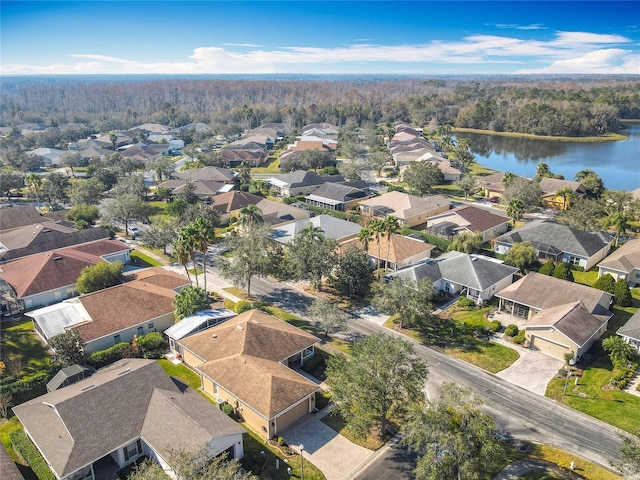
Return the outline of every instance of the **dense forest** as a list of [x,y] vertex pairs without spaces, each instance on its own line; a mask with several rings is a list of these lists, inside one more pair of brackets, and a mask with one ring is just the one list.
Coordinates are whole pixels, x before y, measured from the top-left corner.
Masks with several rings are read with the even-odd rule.
[[324,121],[341,125],[349,118],[359,123],[404,121],[419,125],[449,124],[454,126],[549,135],[584,136],[606,134],[618,128],[620,119],[640,119],[640,81],[636,78],[575,77],[571,78],[513,78],[445,79],[373,77],[296,79],[292,77],[215,79],[197,78],[107,77],[3,77],[0,95],[0,123],[6,127],[32,122],[53,126],[75,123],[90,124],[100,131],[130,128],[143,122],[158,122],[174,127],[194,122],[206,122],[216,134],[230,135],[266,122],[283,122],[293,127]]

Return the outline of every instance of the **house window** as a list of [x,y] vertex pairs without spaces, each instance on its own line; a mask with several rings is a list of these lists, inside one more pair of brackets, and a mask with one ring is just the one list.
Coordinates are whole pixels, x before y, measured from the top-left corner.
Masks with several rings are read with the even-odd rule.
[[148,329],[149,331],[153,331],[154,329],[154,323],[152,322],[148,324]]
[[114,344],[117,344],[121,342],[120,335],[115,335],[114,338]]
[[139,438],[137,441],[130,444],[124,447],[124,451],[125,461],[129,461],[132,458],[142,453],[142,448],[141,441]]
[[580,263],[580,257],[570,256],[568,260],[568,263],[572,265],[579,265]]

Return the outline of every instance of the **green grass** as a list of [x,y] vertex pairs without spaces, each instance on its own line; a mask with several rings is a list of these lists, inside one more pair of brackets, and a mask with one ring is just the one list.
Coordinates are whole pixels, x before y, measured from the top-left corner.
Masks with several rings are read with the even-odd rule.
[[246,299],[247,295],[246,291],[236,287],[227,287],[223,289],[223,290],[237,297],[242,299]]
[[144,254],[137,250],[132,250],[130,254],[131,259],[132,263],[139,267],[145,268],[150,267],[154,267],[163,265],[162,263]]
[[350,441],[355,444],[371,450],[376,450],[382,447],[391,437],[387,435],[380,437],[374,433],[370,433],[364,438],[354,435],[343,418],[338,412],[335,412],[325,416],[320,420],[325,424]]
[[12,431],[21,429],[22,427],[17,418],[18,417],[13,417],[10,419],[4,419],[0,420],[0,441],[4,447],[9,453],[13,460],[20,463],[20,460],[13,450],[11,441],[9,436]]
[[251,173],[262,174],[267,174],[271,173],[276,174],[280,173],[279,163],[279,158],[270,157],[268,162],[266,166],[262,167],[256,167],[251,169]]
[[584,369],[583,375],[579,380],[577,386],[572,385],[567,391],[567,395],[563,396],[565,381],[564,377],[554,379],[547,385],[546,396],[603,421],[631,433],[640,430],[640,397],[615,389],[604,389],[613,374],[613,367],[605,353],[599,347],[595,347],[590,352],[595,355],[595,360]]
[[612,133],[602,136],[575,137],[561,136],[546,136],[515,132],[498,132],[491,130],[486,130],[454,127],[451,132],[461,132],[485,134],[509,137],[525,138],[551,140],[565,142],[574,142],[595,143],[611,141],[625,140],[626,136],[616,133]]
[[[578,476],[587,480],[622,480],[622,477],[615,474],[578,456],[569,453],[549,446],[537,444],[533,446],[533,451],[528,457],[547,461],[564,469],[568,469],[572,461],[575,462],[575,472]],[[577,478],[574,475],[569,478]]]
[[598,277],[598,273],[597,268],[596,270],[592,270],[585,272],[576,271],[572,271],[575,283],[578,283],[592,287],[596,281]]
[[0,325],[2,341],[2,347],[3,357],[7,367],[7,374],[15,375],[17,373],[21,376],[31,375],[40,372],[50,366],[50,357],[47,350],[39,340],[33,329],[32,319],[25,317],[17,321],[5,322]]
[[183,364],[176,365],[165,359],[162,359],[158,362],[168,375],[176,378],[190,387],[195,391],[199,390],[201,386],[201,381],[199,376],[194,372]]
[[496,373],[505,369],[512,365],[519,357],[519,353],[515,350],[497,343],[486,341],[478,341],[465,347],[445,348],[446,353],[483,369],[492,373]]
[[150,214],[153,215],[163,215],[167,214],[169,203],[160,200],[158,201],[151,201],[147,202],[147,205],[151,206],[153,210],[154,211]]
[[188,269],[188,272],[193,275],[199,275],[203,273],[204,271],[203,269],[195,268],[190,268],[192,269]]

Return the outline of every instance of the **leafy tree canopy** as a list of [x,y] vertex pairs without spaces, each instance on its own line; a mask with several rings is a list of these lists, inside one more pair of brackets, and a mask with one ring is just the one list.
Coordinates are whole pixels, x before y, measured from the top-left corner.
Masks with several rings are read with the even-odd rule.
[[123,263],[117,261],[113,263],[105,262],[101,262],[95,265],[84,268],[76,282],[76,288],[80,293],[84,294],[93,292],[114,286],[120,284],[122,281]]
[[175,297],[173,302],[175,309],[175,316],[177,321],[194,314],[199,311],[205,310],[210,308],[210,300],[205,290],[196,286],[187,286],[180,291]]
[[83,341],[78,333],[74,328],[51,338],[48,343],[55,352],[52,357],[52,362],[63,367],[67,367],[76,364],[81,364],[86,357],[83,347]]

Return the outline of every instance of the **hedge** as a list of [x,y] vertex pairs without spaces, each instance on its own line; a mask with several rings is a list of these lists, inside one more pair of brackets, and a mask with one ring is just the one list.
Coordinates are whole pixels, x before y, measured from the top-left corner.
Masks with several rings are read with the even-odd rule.
[[88,364],[96,368],[101,368],[123,358],[131,358],[137,356],[135,351],[129,342],[121,342],[107,349],[91,353],[88,359]]
[[451,242],[445,239],[432,235],[422,234],[427,241],[429,243],[436,246],[440,251],[445,252],[447,251],[449,246]]
[[513,324],[509,324],[506,328],[504,334],[505,335],[511,337],[513,337],[517,335],[519,331],[517,325]]
[[16,405],[25,402],[43,394],[46,393],[46,384],[53,376],[50,371],[43,371],[28,377],[13,382],[0,385],[0,394],[8,394],[12,396],[13,404]]
[[40,453],[35,446],[22,429],[16,429],[9,434],[14,450],[23,457],[39,480],[56,480],[56,478]]

